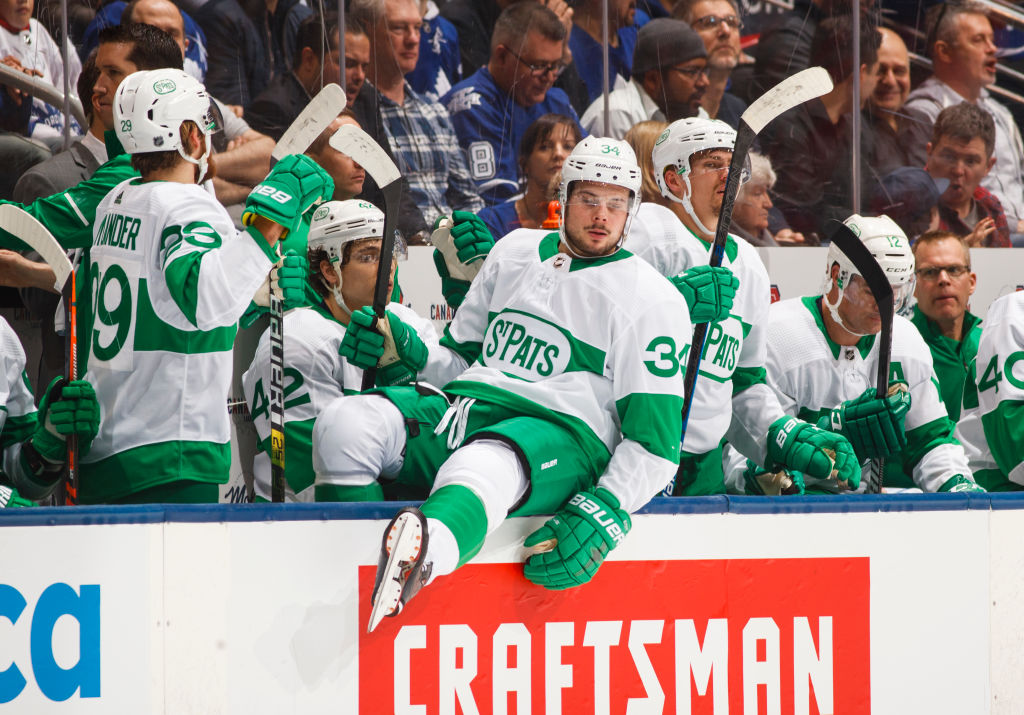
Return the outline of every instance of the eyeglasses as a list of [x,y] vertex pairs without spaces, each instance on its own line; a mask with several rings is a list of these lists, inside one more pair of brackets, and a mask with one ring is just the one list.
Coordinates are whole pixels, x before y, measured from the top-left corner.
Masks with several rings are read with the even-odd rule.
[[575,196],[566,203],[570,205],[582,206],[591,210],[595,210],[603,205],[610,213],[625,213],[629,210],[630,204],[630,200],[625,198],[617,197],[602,198],[592,194],[587,193],[583,193]]
[[556,80],[565,70],[567,65],[561,62],[545,63],[541,62],[535,63],[526,62],[521,56],[509,47],[502,45],[506,49],[521,63],[529,69],[531,75],[538,78],[542,77],[551,72]]
[[739,30],[743,28],[743,24],[741,20],[734,15],[719,17],[713,15],[709,15],[700,18],[694,21],[691,26],[696,30],[711,30],[723,24],[733,30]]
[[677,72],[688,78],[691,81],[696,79],[700,75],[709,76],[709,69],[706,65],[704,66],[674,67],[667,68],[670,70]]
[[956,279],[962,277],[971,271],[970,266],[959,264],[944,266],[939,266],[917,269],[916,273],[922,280],[930,282],[938,280],[944,271],[952,279]]

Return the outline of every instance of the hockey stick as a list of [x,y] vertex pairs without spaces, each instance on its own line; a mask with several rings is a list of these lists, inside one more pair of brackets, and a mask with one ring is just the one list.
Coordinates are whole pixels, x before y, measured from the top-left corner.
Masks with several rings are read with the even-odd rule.
[[[43,260],[53,271],[56,277],[54,288],[62,294],[65,308],[66,324],[66,352],[65,375],[68,382],[77,379],[77,299],[74,269],[64,250],[45,226],[20,207],[10,204],[0,204],[0,228],[17,237],[41,256]],[[65,502],[72,505],[77,503],[78,481],[78,450],[77,437],[72,434],[67,437],[68,457],[68,476]]]
[[[727,176],[722,203],[709,263],[713,268],[721,265],[735,200],[748,153],[756,137],[767,124],[783,113],[809,100],[824,95],[833,89],[832,82],[826,70],[820,67],[811,67],[783,80],[752,103],[741,116]],[[681,443],[685,438],[686,430],[708,329],[708,322],[695,325],[684,381],[684,404],[682,412]],[[673,484],[666,488],[670,495]]]
[[[889,373],[894,315],[894,297],[892,287],[884,271],[858,236],[844,223],[831,218],[826,224],[825,233],[853,264],[865,281],[877,305],[881,320],[881,329],[879,335],[878,363],[876,381],[876,396],[880,399],[887,398],[889,385]],[[869,493],[879,493],[884,479],[885,459],[873,459],[865,491]]]
[[[380,186],[384,197],[385,221],[384,234],[382,238],[373,299],[373,308],[378,320],[385,318],[385,308],[389,300],[389,287],[401,189],[401,173],[386,153],[363,129],[347,124],[340,127],[329,140],[331,147],[348,156],[361,166]],[[374,387],[376,376],[376,367],[364,371],[361,389],[366,390]]]
[[[0,83],[11,86],[41,100],[54,108],[62,109],[64,105],[64,93],[53,85],[39,77],[30,75],[6,65],[0,64]],[[82,127],[89,127],[81,102],[73,96],[69,96],[69,110]]]
[[337,84],[331,83],[324,86],[318,94],[311,100],[287,129],[271,153],[272,161],[275,162],[290,154],[302,154],[310,145],[338,116],[346,106],[346,96],[344,90]]
[[[271,288],[269,302],[270,326],[270,398],[269,402],[271,437],[270,451],[271,471],[271,497],[273,502],[284,502],[286,492],[284,420],[283,353],[284,328],[283,323],[283,299]],[[271,158],[273,164],[287,155],[304,153],[316,138],[329,127],[346,105],[346,95],[339,85],[332,83],[324,86],[321,90],[307,105],[287,129],[272,151]]]

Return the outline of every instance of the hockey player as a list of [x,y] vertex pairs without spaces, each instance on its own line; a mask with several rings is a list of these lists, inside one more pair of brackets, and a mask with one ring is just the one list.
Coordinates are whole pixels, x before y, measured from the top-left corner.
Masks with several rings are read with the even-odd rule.
[[[321,411],[336,398],[361,391],[363,369],[357,365],[374,365],[381,356],[377,350],[385,340],[373,327],[372,310],[363,308],[372,303],[385,219],[384,214],[370,203],[359,200],[325,202],[314,212],[308,238],[308,284],[321,300],[315,305],[287,311],[284,321],[284,355],[286,394],[284,414],[286,501],[314,501],[312,449],[313,423]],[[399,348],[391,362],[376,373],[379,385],[407,384],[417,378],[442,385],[465,365],[451,351],[440,348],[434,325],[400,303],[387,305],[389,327]],[[251,366],[243,377],[245,395],[261,443],[255,466],[255,490],[258,498],[270,499],[271,475],[269,455],[270,423],[268,392],[270,377],[270,335],[268,330],[261,337]],[[322,484],[315,489],[319,501],[373,501],[385,498],[380,483],[351,487],[341,484]],[[281,282],[286,295],[294,289],[301,295],[303,286],[293,286],[288,269],[282,268]],[[371,363],[363,360],[367,353],[373,354]]]
[[304,212],[334,189],[330,178],[307,157],[285,157],[250,194],[243,215],[247,231],[237,232],[224,208],[198,184],[207,178],[212,134],[217,129],[208,93],[197,81],[178,69],[134,73],[122,82],[115,96],[114,122],[118,137],[142,177],[118,184],[98,205],[91,253],[93,293],[92,327],[83,333],[90,357],[86,377],[96,388],[101,406],[101,427],[89,455],[83,458],[80,494],[81,502],[217,501],[217,484],[226,482],[230,457],[228,413],[225,409],[231,371],[231,349],[238,319],[270,272],[276,242],[299,223]]
[[98,428],[99,408],[91,383],[79,380],[68,383],[59,378],[50,383],[37,411],[25,372],[25,355],[16,335],[7,322],[0,316],[0,508],[28,506],[49,496],[57,486],[64,472],[67,453],[67,435],[77,435],[80,455],[87,453]]
[[[720,493],[725,491],[720,444],[724,437],[746,455],[761,463],[802,472],[810,471],[820,477],[857,486],[859,475],[853,450],[845,439],[802,421],[788,418],[764,378],[770,284],[767,272],[755,249],[747,242],[728,235],[722,263],[739,281],[730,309],[715,318],[709,327],[682,449],[679,474],[672,493],[678,496]],[[722,205],[726,179],[737,132],[721,120],[688,118],[673,122],[657,140],[652,155],[656,183],[683,228],[677,240],[672,232],[643,232],[631,237],[630,249],[653,264],[662,274],[670,277],[684,295],[715,290],[711,270],[706,265]]]
[[1024,489],[1024,292],[1014,292],[998,299],[989,306],[982,331],[976,359],[964,389],[963,412],[955,434],[963,445],[976,480],[989,491],[1015,491]]
[[[953,425],[942,402],[930,352],[913,323],[898,315],[894,316],[889,382],[899,386],[883,398],[877,398],[875,389],[881,321],[877,305],[867,285],[849,259],[833,244],[828,250],[822,295],[785,300],[771,305],[768,326],[767,378],[788,414],[799,415],[848,437],[860,460],[895,458],[922,491],[985,491],[974,482],[963,450],[953,435]],[[854,214],[845,222],[877,259],[892,284],[897,312],[905,306],[914,289],[914,257],[903,231],[888,216],[864,217]],[[836,485],[804,475],[808,490],[834,492]],[[745,466],[735,458],[730,463],[730,478],[738,482]]]
[[394,615],[425,583],[469,561],[506,516],[557,513],[524,544],[535,552],[526,563],[525,576],[539,585],[560,589],[586,583],[630,528],[629,513],[644,505],[672,477],[678,461],[682,382],[679,356],[685,354],[691,331],[686,306],[676,290],[647,264],[621,248],[638,205],[641,179],[633,152],[625,142],[591,137],[576,145],[562,172],[562,229],[539,238],[503,239],[495,245],[441,341],[470,366],[441,392],[409,387],[386,389],[383,393],[342,398],[327,408],[314,427],[314,445],[318,455],[317,484],[371,482],[379,478],[421,479],[433,487],[421,509],[403,508],[385,530],[369,630],[385,615]]

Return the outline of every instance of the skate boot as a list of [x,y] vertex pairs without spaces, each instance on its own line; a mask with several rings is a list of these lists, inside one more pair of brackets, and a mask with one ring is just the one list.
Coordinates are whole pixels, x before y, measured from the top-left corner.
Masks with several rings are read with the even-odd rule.
[[423,567],[428,538],[426,517],[417,508],[409,507],[402,509],[392,520],[385,531],[379,558],[368,629],[371,633],[384,617],[397,615],[408,601],[419,591],[429,578],[431,566]]

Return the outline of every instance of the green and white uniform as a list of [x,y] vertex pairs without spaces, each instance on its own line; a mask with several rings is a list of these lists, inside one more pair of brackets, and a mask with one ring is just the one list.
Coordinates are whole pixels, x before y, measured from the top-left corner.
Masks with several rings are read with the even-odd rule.
[[[875,386],[878,360],[878,342],[875,335],[863,336],[856,346],[839,346],[829,338],[821,316],[819,295],[772,303],[768,325],[767,377],[787,413],[814,424],[818,419],[843,402],[857,398],[868,388]],[[904,470],[913,476],[914,483],[925,492],[934,492],[956,474],[971,476],[964,450],[953,436],[953,426],[944,406],[928,348],[912,323],[898,315],[894,318],[889,381],[905,383],[911,393],[911,405],[905,419],[907,446],[899,457]],[[728,482],[742,484],[743,461],[733,458],[728,467]],[[834,484],[805,477],[809,490],[834,490]]]
[[29,481],[27,474],[20,461],[22,442],[31,437],[37,426],[37,412],[25,370],[26,357],[16,334],[3,317],[0,317],[0,507],[5,506],[10,496],[10,486],[14,486],[25,496],[33,496],[33,482]]
[[85,378],[94,385],[101,408],[100,430],[82,464],[80,500],[85,503],[116,500],[148,488],[180,480],[218,484],[226,482],[230,460],[229,421],[226,405],[232,367],[231,352],[237,322],[273,264],[270,249],[260,235],[237,232],[224,208],[199,185],[130,180],[119,185],[98,205],[91,253],[92,325],[80,334],[90,356]]
[[[514,442],[527,462],[533,487],[521,513],[541,513],[559,508],[577,490],[596,483],[612,492],[627,511],[634,511],[659,492],[675,473],[679,456],[684,360],[692,332],[685,301],[671,284],[625,249],[598,259],[577,259],[558,252],[559,235],[508,235],[494,246],[440,343],[463,357],[470,367],[444,388],[456,401],[450,410],[444,396],[421,397],[414,388],[391,388],[384,392],[405,415],[405,436],[378,442],[394,453],[366,459],[355,446],[327,450],[317,445],[318,484],[354,485],[354,472],[365,465],[397,464],[420,472],[408,481],[431,480],[443,460],[478,431]],[[344,413],[331,407],[316,425],[316,434],[345,436],[347,424],[328,424],[332,415]],[[531,462],[534,444],[544,450],[557,443],[567,446],[542,463]],[[418,403],[426,405],[413,431],[408,420]],[[381,471],[363,473],[362,482],[376,481]],[[358,395],[344,400],[373,400]]]
[[[310,502],[314,500],[313,485],[315,476],[312,463],[312,433],[315,420],[325,406],[340,396],[354,394],[361,390],[363,371],[339,355],[339,348],[347,329],[321,305],[289,310],[284,317],[284,378],[285,400],[284,422],[286,453],[285,467],[286,485],[285,501]],[[271,466],[269,456],[270,424],[269,400],[270,370],[270,330],[261,336],[251,365],[242,378],[244,393],[260,442],[260,451],[254,460],[255,496],[269,500],[271,496]],[[431,321],[423,319],[410,308],[392,302],[386,309],[415,330],[428,349],[428,362],[417,378],[436,384],[442,384],[465,368],[465,362],[451,351],[440,349],[438,336]]]
[[955,422],[959,420],[965,382],[968,376],[969,366],[975,359],[982,330],[981,320],[969,312],[965,312],[963,324],[963,340],[957,341],[942,335],[936,323],[922,313],[919,306],[915,306],[911,321],[917,327],[932,355],[934,368],[940,384],[943,400],[951,419]]
[[990,305],[985,319],[972,376],[977,375],[977,379],[965,385],[962,415],[956,433],[968,455],[977,482],[990,491],[1024,490],[1024,293],[1016,292],[999,298]]

